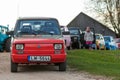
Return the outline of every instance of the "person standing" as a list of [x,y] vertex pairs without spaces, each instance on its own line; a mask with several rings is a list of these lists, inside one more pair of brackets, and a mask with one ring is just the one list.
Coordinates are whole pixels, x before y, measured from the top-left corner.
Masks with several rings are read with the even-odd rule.
[[87,46],[90,48],[88,49],[92,49],[93,39],[94,41],[93,34],[90,29],[90,27],[87,27],[85,32],[84,39],[86,42],[86,46]]

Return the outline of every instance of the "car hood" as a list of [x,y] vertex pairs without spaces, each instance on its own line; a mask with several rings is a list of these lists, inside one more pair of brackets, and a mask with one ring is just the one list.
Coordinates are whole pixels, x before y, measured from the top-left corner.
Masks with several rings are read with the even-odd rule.
[[70,37],[81,37],[78,35],[70,35]]
[[33,36],[35,37],[31,36],[21,36],[23,37],[18,37],[14,38],[13,43],[63,43],[63,39],[62,36],[53,36],[49,37],[45,36]]

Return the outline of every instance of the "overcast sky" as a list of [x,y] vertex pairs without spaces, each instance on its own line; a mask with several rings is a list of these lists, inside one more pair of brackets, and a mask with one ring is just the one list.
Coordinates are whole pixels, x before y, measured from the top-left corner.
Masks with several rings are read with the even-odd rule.
[[0,0],[0,25],[5,25],[9,24],[11,26],[9,27],[14,27],[16,20],[19,17],[33,17],[31,16],[36,17],[53,17],[58,19],[61,25],[66,25],[75,17],[82,11],[84,11],[85,6],[85,2],[88,0]]

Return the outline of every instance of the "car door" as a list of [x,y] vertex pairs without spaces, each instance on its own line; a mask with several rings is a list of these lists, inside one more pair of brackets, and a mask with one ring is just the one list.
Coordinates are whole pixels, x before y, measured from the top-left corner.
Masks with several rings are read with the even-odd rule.
[[111,39],[111,44],[112,46],[116,46],[116,44],[112,36]]

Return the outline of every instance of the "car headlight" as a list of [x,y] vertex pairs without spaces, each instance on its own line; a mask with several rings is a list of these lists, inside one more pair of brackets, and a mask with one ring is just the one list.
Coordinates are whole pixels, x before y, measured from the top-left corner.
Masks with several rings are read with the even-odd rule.
[[55,50],[59,50],[62,49],[62,44],[55,44],[54,47]]
[[23,50],[24,49],[24,45],[22,44],[16,44],[16,49],[19,50]]

